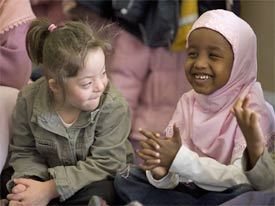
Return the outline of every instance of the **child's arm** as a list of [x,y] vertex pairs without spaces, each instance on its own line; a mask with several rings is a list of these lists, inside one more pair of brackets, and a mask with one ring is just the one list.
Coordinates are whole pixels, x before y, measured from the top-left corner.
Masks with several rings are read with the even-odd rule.
[[249,100],[249,96],[246,96],[244,99],[240,98],[237,101],[234,106],[232,110],[237,120],[238,124],[241,129],[241,130],[244,135],[247,145],[247,150],[249,159],[249,163],[248,168],[249,169],[253,168],[261,155],[263,154],[265,146],[264,145],[264,139],[262,130],[259,123],[259,119],[258,115],[247,107],[248,102]]
[[247,96],[243,99],[239,98],[232,109],[232,111],[236,117],[238,123],[244,135],[245,139],[247,143],[247,147],[244,153],[243,160],[244,165],[245,173],[255,189],[260,190],[264,190],[275,189],[275,181],[274,177],[275,165],[275,161],[268,152],[265,148],[264,141],[263,133],[259,123],[259,119],[257,114],[247,107],[249,99],[249,96]]
[[[15,108],[12,117],[12,136],[10,148],[11,152],[11,157],[8,163],[13,167],[15,171],[12,178],[17,178],[29,176],[34,176],[42,180],[46,180],[49,179],[48,168],[43,157],[38,152],[36,149],[36,142],[33,135],[30,127],[31,117],[28,112],[32,106],[27,101],[23,92],[20,92],[18,96]],[[8,189],[11,189],[8,184]]]
[[[144,135],[151,140],[146,142],[152,147],[153,153],[145,153],[151,158],[159,159],[159,166],[165,166],[170,173],[167,174],[172,174],[170,180],[165,183],[167,185],[172,185],[176,186],[179,177],[183,182],[192,180],[191,181],[205,189],[215,191],[222,191],[226,189],[235,185],[245,183],[249,183],[246,177],[238,166],[232,165],[224,165],[213,159],[205,157],[201,157],[196,153],[187,148],[185,145],[181,145],[181,139],[178,130],[174,124],[173,129],[173,134],[172,138],[157,138],[151,135]],[[157,187],[159,187],[160,183],[156,181],[152,181],[149,177],[150,182]],[[165,188],[171,188],[170,186],[168,187],[165,186]],[[155,155],[155,153],[159,153],[159,155]],[[161,184],[161,187],[162,187],[165,184]],[[154,144],[150,142],[155,142]],[[159,147],[154,146],[158,145]]]

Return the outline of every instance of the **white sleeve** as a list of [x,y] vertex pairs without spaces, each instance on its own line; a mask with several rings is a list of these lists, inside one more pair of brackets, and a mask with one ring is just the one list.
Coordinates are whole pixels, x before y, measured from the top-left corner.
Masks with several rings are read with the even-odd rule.
[[182,145],[175,158],[170,168],[170,172],[179,175],[179,181],[182,182],[189,180],[193,181],[197,185],[204,189],[211,191],[222,191],[235,185],[240,184],[250,184],[247,178],[242,169],[241,164],[241,158],[236,160],[230,165],[226,165],[222,164],[215,160],[211,158],[205,157],[199,157],[198,154],[190,150],[186,146]]
[[150,183],[154,186],[158,188],[167,189],[171,189],[176,187],[179,183],[179,176],[177,174],[169,173],[161,179],[158,180],[154,179],[151,172],[147,170],[146,173],[147,178]]
[[247,154],[247,150],[245,150],[244,155],[242,161],[245,172],[245,173],[250,181],[254,188],[258,190],[271,190],[275,191],[275,158],[273,159],[272,160],[272,155],[268,153],[267,149],[266,148],[263,154],[258,160],[256,164],[251,170],[247,171],[247,158],[248,158]]

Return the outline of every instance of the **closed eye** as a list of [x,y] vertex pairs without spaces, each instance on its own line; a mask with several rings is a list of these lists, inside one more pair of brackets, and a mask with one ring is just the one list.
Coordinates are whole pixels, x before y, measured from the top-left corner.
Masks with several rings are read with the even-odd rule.
[[104,71],[103,73],[102,71],[101,77],[104,78],[106,74],[106,71]]
[[212,53],[210,53],[209,56],[209,58],[213,60],[217,60],[223,57],[220,56],[220,55]]
[[94,83],[91,81],[83,84],[81,84],[81,87],[86,88],[87,88]]
[[195,58],[199,55],[195,52],[188,52],[188,57],[191,58]]

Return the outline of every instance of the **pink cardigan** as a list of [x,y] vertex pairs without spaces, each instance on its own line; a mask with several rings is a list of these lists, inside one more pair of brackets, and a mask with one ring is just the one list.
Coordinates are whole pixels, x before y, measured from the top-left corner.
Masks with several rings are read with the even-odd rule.
[[0,49],[0,85],[4,86],[13,87],[19,89],[23,87],[29,80],[32,68],[31,62],[27,54],[25,46],[25,37],[28,27],[30,21],[35,18],[31,8],[29,0],[0,0],[0,44],[1,42]]

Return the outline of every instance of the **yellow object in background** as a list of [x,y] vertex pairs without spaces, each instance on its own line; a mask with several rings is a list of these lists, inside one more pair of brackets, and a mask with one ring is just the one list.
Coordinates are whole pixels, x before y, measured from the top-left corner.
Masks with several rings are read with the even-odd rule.
[[178,29],[176,37],[171,47],[172,51],[180,51],[185,50],[186,43],[186,39],[187,35],[193,24],[196,20],[198,17],[198,1],[196,0],[182,0],[181,3],[181,5],[179,17],[179,29]]

